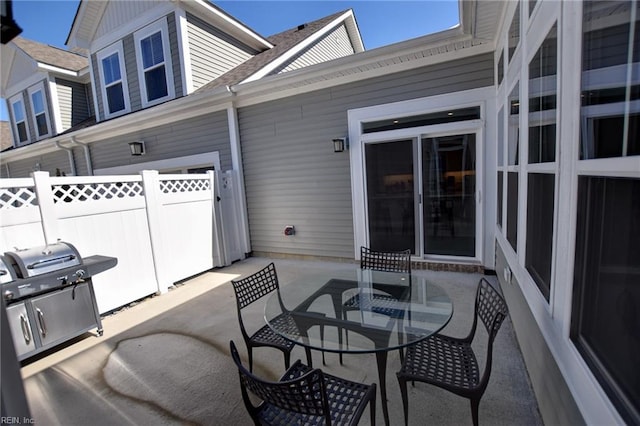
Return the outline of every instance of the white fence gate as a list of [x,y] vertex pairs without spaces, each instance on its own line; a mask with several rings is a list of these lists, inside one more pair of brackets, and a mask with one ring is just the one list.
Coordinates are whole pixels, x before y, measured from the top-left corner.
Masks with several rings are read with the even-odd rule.
[[47,244],[60,240],[73,243],[83,257],[99,254],[118,258],[118,265],[114,268],[97,275],[93,279],[99,311],[104,313],[156,292],[165,292],[173,283],[217,266],[231,263],[235,256],[225,255],[222,226],[222,217],[214,171],[197,175],[160,175],[155,171],[143,171],[140,176],[112,176],[50,177],[47,172],[35,172],[32,179],[0,179],[0,253]]

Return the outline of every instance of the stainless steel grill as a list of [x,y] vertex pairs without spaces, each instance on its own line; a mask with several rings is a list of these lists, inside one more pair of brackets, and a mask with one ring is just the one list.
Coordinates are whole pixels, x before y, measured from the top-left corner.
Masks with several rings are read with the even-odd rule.
[[92,276],[113,267],[117,264],[117,258],[98,255],[82,258],[76,248],[70,243],[60,242],[44,246],[7,252],[0,259],[0,286],[9,319],[9,324],[19,360],[27,358],[61,344],[96,327],[98,335],[102,335],[103,331],[92,282]]

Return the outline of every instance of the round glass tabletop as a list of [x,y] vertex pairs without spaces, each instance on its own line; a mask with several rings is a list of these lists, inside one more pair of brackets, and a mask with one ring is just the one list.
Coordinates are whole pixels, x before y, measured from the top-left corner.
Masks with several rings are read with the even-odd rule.
[[302,276],[290,283],[282,286],[268,298],[265,308],[265,320],[275,332],[296,343],[310,348],[332,352],[359,353],[386,351],[406,346],[426,338],[442,329],[449,321],[453,312],[453,305],[445,290],[422,276],[398,273],[355,269],[351,270],[328,271],[324,273]]

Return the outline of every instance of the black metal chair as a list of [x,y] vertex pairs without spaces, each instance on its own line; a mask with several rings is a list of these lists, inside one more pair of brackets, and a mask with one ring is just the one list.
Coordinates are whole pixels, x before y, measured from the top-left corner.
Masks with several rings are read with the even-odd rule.
[[[278,382],[266,381],[254,375],[243,366],[234,342],[230,340],[230,353],[239,371],[242,399],[255,425],[357,425],[368,403],[370,404],[371,425],[375,425],[376,384],[367,385],[347,380],[324,373],[319,369],[313,369],[297,361],[284,374]],[[256,406],[250,399],[249,391],[261,400]]]
[[[260,347],[270,347],[275,348],[283,352],[285,361],[285,368],[290,368],[290,354],[295,344],[276,333],[266,324],[254,333],[250,335],[246,330],[241,311],[246,307],[274,291],[279,291],[279,283],[274,263],[271,263],[263,269],[245,278],[238,280],[232,280],[236,298],[238,318],[241,331],[248,350],[249,368],[252,372],[253,360],[253,348]],[[312,365],[311,352],[309,348],[305,348],[308,364]]]
[[[409,249],[397,252],[385,252],[372,250],[361,245],[361,250],[360,265],[361,269],[366,269],[378,271],[404,273],[411,274],[411,250]],[[396,317],[396,310],[392,308],[398,299],[391,295],[375,293],[371,296],[375,302],[375,306],[371,308],[373,312],[392,317]],[[359,310],[361,307],[360,295],[356,294],[348,299],[343,304],[344,311]],[[401,349],[400,354],[401,361],[403,357],[403,353]],[[346,335],[346,342],[348,346],[348,332]],[[342,365],[342,354],[340,354],[340,362]]]
[[[470,399],[472,414],[473,424],[478,426],[478,411],[480,400],[486,389],[491,374],[493,346],[494,340],[508,312],[506,304],[503,298],[488,282],[485,278],[481,278],[476,294],[474,319],[470,332],[467,337],[460,339],[436,334],[408,348],[401,370],[397,373],[403,404],[405,424],[408,425],[408,414],[407,381],[420,381],[434,385],[466,398]],[[484,371],[481,377],[476,357],[471,347],[479,320],[484,324],[488,334],[487,353]]]

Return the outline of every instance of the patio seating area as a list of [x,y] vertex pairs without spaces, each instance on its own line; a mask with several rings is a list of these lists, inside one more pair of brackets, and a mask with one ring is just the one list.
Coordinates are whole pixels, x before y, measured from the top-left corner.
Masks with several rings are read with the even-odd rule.
[[[229,340],[236,341],[244,365],[248,365],[247,354],[238,323],[232,280],[248,276],[272,262],[276,265],[281,288],[286,291],[287,284],[303,274],[326,269],[354,269],[360,267],[355,263],[291,260],[252,257],[226,267],[207,272],[177,285],[167,293],[144,300],[103,318],[104,336],[90,336],[75,341],[63,349],[29,363],[22,368],[25,390],[33,418],[38,424],[83,425],[165,425],[174,424],[239,425],[252,424],[242,400],[237,369],[229,352]],[[493,372],[479,409],[479,424],[504,425],[541,425],[542,421],[510,320],[508,316],[494,342]],[[468,400],[433,386],[418,383],[408,386],[410,419],[412,425],[435,424],[463,425],[472,423]],[[414,271],[437,283],[446,290],[454,304],[454,316],[441,333],[458,337],[466,335],[473,320],[476,290],[481,274],[425,271]],[[326,353],[326,366],[322,365],[321,353],[313,351],[314,366],[336,376],[363,383],[377,383],[375,354],[350,354],[344,356],[342,366],[336,353]],[[391,425],[404,424],[401,395],[396,376],[401,364],[397,350],[389,353],[387,374],[388,402]],[[276,380],[284,373],[282,353],[274,348],[255,348],[253,358],[253,372],[260,377]],[[245,322],[253,324],[264,322],[264,303],[254,303],[242,311]],[[290,360],[305,359],[305,350],[295,345]],[[378,400],[376,423],[382,424],[382,411]],[[366,425],[370,422],[368,414],[362,417],[360,424]],[[492,285],[499,288],[495,277],[487,277]],[[476,352],[480,354],[487,352],[480,347]]]

